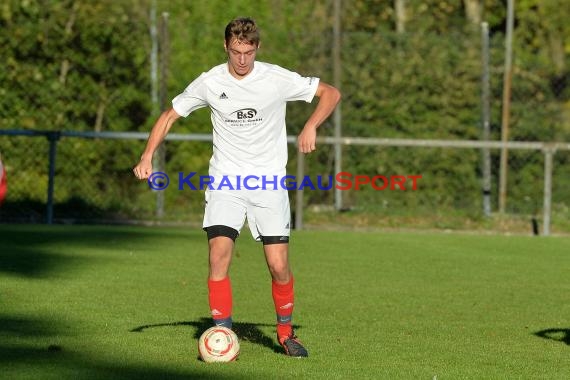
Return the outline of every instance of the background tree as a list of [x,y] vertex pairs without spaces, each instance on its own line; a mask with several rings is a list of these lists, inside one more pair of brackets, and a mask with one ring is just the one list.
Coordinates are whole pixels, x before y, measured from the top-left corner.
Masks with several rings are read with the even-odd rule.
[[[478,21],[488,21],[491,32],[492,133],[497,136],[501,94],[504,47],[505,7],[503,0],[423,0],[415,1],[343,0],[342,49],[343,134],[350,136],[475,139],[479,137],[481,55]],[[150,95],[150,0],[99,0],[95,2],[25,0],[6,0],[0,8],[0,49],[3,59],[0,82],[0,129],[101,131],[148,131],[154,121]],[[158,14],[169,12],[170,49],[167,102],[202,72],[225,61],[222,32],[229,19],[238,16],[254,16],[263,31],[259,58],[332,83],[332,2],[312,0],[212,1],[157,0]],[[570,104],[568,96],[568,59],[570,28],[567,19],[568,0],[521,0],[516,2],[512,119],[512,137],[517,140],[566,141],[570,135]],[[142,142],[120,141],[62,140],[58,145],[57,179],[67,184],[58,188],[57,202],[66,202],[74,197],[112,212],[143,203],[145,212],[152,209],[152,195],[126,179],[142,148]],[[478,181],[477,156],[429,151],[395,155],[395,151],[367,148],[345,149],[347,169],[371,174],[403,170],[407,167],[418,167],[441,179],[432,189],[410,198],[390,201],[411,204],[436,201],[450,207],[462,202],[475,202],[480,193],[466,192],[464,186]],[[44,200],[46,142],[2,138],[2,151],[27,179],[12,187],[12,196]],[[212,148],[207,143],[167,143],[167,170],[174,172],[191,170],[205,173]],[[173,132],[210,133],[211,127],[207,108],[177,123]],[[288,134],[297,134],[314,106],[294,102],[287,109]],[[312,174],[327,174],[332,172],[332,150],[323,146],[307,162]],[[200,205],[201,199],[186,192],[169,192],[167,205]],[[527,159],[517,171],[531,178],[541,169],[541,160]],[[348,198],[355,205],[372,205],[376,195],[357,191]],[[309,198],[310,203],[330,202],[331,191],[325,195],[314,193]],[[445,179],[457,174],[456,168],[464,180],[450,188]],[[319,134],[332,135],[331,122],[325,124]],[[524,199],[525,185],[512,196]],[[291,167],[295,167],[295,148],[291,147]],[[133,211],[140,216],[142,205]]]

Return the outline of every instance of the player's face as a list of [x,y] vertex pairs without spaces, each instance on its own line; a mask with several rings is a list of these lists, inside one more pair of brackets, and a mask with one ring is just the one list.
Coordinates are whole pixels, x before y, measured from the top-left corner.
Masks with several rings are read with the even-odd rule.
[[230,72],[236,79],[241,79],[248,75],[252,70],[254,66],[254,63],[258,46],[252,45],[245,42],[241,42],[236,39],[232,39],[229,46],[225,45],[225,49],[228,55],[228,64]]

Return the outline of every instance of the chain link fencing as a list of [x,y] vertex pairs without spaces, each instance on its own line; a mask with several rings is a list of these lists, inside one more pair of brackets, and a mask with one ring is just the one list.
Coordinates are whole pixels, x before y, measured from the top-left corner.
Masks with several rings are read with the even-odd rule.
[[[509,156],[507,208],[505,213],[497,213],[497,177],[500,148],[488,142],[492,165],[491,191],[488,195],[483,192],[481,169],[482,142],[473,141],[380,139],[344,139],[342,172],[334,173],[331,163],[328,169],[320,168],[318,157],[309,155],[300,160],[294,144],[290,144],[290,163],[288,171],[296,185],[289,185],[295,228],[422,228],[544,234],[569,232],[570,220],[569,168],[570,144],[513,143]],[[199,178],[206,175],[211,144],[203,135],[172,135],[166,143],[166,165],[162,170],[169,178],[170,184],[162,191],[152,191],[147,181],[138,181],[132,173],[133,161],[144,148],[143,134],[106,134],[99,137],[74,135],[48,139],[44,136],[0,136],[9,185],[8,197],[0,210],[0,222],[101,223],[177,223],[200,225],[202,216],[204,197]],[[333,139],[320,139],[320,155],[333,155]],[[342,210],[334,210],[336,187],[342,188]],[[491,197],[492,213],[486,216],[483,205],[485,196]],[[553,152],[551,167],[545,165],[546,152]],[[376,165],[371,171],[362,157],[373,159]],[[54,147],[55,159],[50,163],[50,143]],[[548,175],[552,178],[549,191],[545,186]],[[168,160],[173,156],[183,156],[183,161]],[[184,178],[189,178],[194,187],[188,185]],[[455,163],[451,166],[444,164],[450,160]],[[16,167],[12,162],[26,163]],[[53,178],[48,174],[53,166]],[[54,188],[50,196],[50,182]]]

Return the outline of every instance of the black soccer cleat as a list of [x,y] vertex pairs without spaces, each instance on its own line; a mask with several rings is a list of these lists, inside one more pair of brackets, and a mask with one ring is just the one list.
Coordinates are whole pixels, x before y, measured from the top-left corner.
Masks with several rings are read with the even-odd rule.
[[296,336],[292,333],[291,335],[282,340],[280,338],[279,342],[284,349],[286,355],[293,357],[308,357],[308,352]]

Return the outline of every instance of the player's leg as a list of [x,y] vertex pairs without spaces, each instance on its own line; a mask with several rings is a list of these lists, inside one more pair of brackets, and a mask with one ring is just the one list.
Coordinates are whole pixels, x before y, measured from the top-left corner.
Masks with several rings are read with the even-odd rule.
[[273,237],[263,237],[264,251],[267,264],[272,280],[272,295],[276,312],[277,324],[277,334],[280,341],[292,334],[292,317],[294,306],[294,282],[288,259],[288,244],[272,243],[273,240],[278,240]]
[[267,263],[272,279],[272,292],[277,320],[277,337],[280,344],[284,349],[287,355],[295,357],[304,357],[308,356],[308,352],[296,336],[292,327],[292,318],[294,306],[294,278],[290,268],[288,257],[288,243],[281,243],[285,236],[263,236],[264,251]]
[[245,207],[231,195],[219,192],[211,193],[206,191],[206,207],[203,226],[208,238],[209,254],[208,297],[210,309],[214,324],[232,328],[232,309],[233,305],[232,290],[229,272],[235,241],[244,222],[245,216]]
[[208,297],[211,314],[215,325],[232,328],[232,311],[233,303],[232,290],[229,272],[232,257],[235,238],[237,235],[237,231],[229,227],[221,225],[216,225],[205,228],[208,235],[209,255]]
[[255,195],[255,205],[248,207],[248,220],[253,236],[262,241],[267,264],[272,280],[272,293],[277,319],[277,335],[279,343],[284,347],[286,353],[291,356],[302,357],[308,355],[307,351],[297,339],[292,329],[292,317],[294,306],[294,281],[289,262],[290,209],[288,196],[286,191],[262,191]]
[[[234,245],[235,237],[237,237],[237,231],[226,226],[211,226],[206,229],[208,236],[209,258],[209,279],[216,281],[220,281],[228,276],[231,262]],[[218,232],[220,232],[219,229],[227,229],[227,234],[214,235]],[[226,236],[230,234],[233,236]]]

